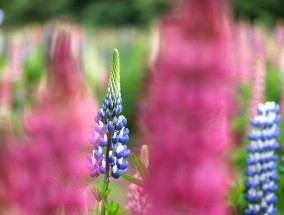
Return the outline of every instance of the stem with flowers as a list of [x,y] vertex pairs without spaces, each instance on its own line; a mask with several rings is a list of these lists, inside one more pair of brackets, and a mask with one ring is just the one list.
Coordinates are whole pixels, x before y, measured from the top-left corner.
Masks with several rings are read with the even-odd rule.
[[[105,192],[106,193],[108,192],[108,188],[110,173],[110,163],[108,158],[106,161],[106,174],[104,176]],[[108,137],[108,142],[106,150],[106,157],[109,157],[109,152],[111,148],[112,141],[111,138],[113,134],[113,132],[111,132],[107,135]],[[105,208],[104,204],[107,203],[107,194],[103,199],[102,210],[102,214],[105,215]],[[112,121],[112,118],[111,119]]]
[[94,190],[94,193],[97,201],[101,203],[101,215],[110,214],[123,214],[122,209],[119,204],[107,201],[107,197],[110,192],[109,188],[110,178],[118,179],[120,175],[127,173],[128,161],[122,161],[130,155],[130,150],[128,149],[126,144],[129,139],[129,131],[126,127],[127,121],[123,115],[119,115],[122,110],[122,102],[120,86],[119,52],[114,48],[113,55],[113,60],[112,67],[109,79],[108,87],[106,96],[103,102],[102,108],[98,112],[95,118],[96,124],[91,142],[95,148],[93,151],[92,155],[88,155],[88,164],[90,171],[90,175],[93,177],[97,177],[100,175],[104,175],[104,179],[102,187]]

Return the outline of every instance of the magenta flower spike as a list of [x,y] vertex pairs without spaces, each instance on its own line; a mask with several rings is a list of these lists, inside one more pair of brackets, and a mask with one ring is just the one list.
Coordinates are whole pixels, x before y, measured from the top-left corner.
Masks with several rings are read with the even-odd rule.
[[[146,215],[149,213],[148,208],[149,210],[149,205],[147,193],[143,190],[145,189],[134,184],[130,184],[128,187],[128,192],[127,196],[128,198],[128,202],[126,206],[125,207],[130,215]],[[135,177],[140,178],[138,174],[135,174]]]
[[89,149],[88,138],[89,140],[89,131],[92,127],[92,122],[91,117],[96,110],[96,103],[83,87],[81,77],[79,59],[75,58],[72,52],[72,42],[74,42],[74,38],[71,33],[71,29],[66,26],[60,27],[51,33],[51,46],[49,51],[47,83],[32,109],[27,116],[25,121],[25,125],[29,138],[29,144],[20,151],[14,154],[14,168],[12,174],[14,178],[21,178],[21,180],[13,182],[12,191],[17,202],[22,209],[29,214],[37,214],[46,215],[55,214],[62,209],[67,214],[78,214],[83,209],[85,200],[84,193],[85,181],[89,174],[85,162],[85,155]]
[[284,46],[284,32],[283,23],[277,23],[275,27],[274,26],[273,35],[273,55],[272,64],[273,62],[275,66],[276,65],[277,69],[280,66],[281,62],[281,57],[282,53],[281,53]]
[[236,73],[239,84],[247,84],[250,82],[251,78],[250,72],[252,68],[251,61],[252,63],[252,49],[250,45],[249,37],[250,31],[251,29],[249,24],[244,21],[237,25],[236,26],[235,31],[236,35],[234,39],[235,39],[236,59],[236,69],[237,69]]
[[149,97],[143,103],[141,124],[142,128],[142,142],[149,144],[150,164],[151,175],[146,183],[145,191],[149,194],[151,205],[148,214],[155,214],[172,215],[176,214],[199,215],[225,215],[229,214],[225,198],[228,184],[229,176],[223,156],[225,150],[229,147],[228,130],[228,116],[230,107],[229,100],[231,95],[230,90],[231,73],[230,66],[230,43],[224,1],[220,0],[192,0],[184,2],[172,13],[165,18],[161,27],[161,49],[155,65],[150,84]]
[[252,86],[250,98],[250,102],[249,109],[250,117],[252,117],[257,114],[255,107],[257,107],[259,103],[263,101],[264,99],[265,83],[266,59],[265,40],[265,36],[263,30],[258,27],[255,27],[253,33],[253,50],[255,54],[254,54],[252,74]]
[[11,39],[10,43],[8,47],[8,59],[9,59],[7,71],[8,74],[7,74],[11,80],[16,81],[20,80],[22,77],[23,68],[24,54],[24,47],[23,38],[19,35],[14,35]]
[[9,80],[5,77],[3,77],[2,80],[0,78],[0,141],[10,132],[12,127],[11,122],[11,81]]

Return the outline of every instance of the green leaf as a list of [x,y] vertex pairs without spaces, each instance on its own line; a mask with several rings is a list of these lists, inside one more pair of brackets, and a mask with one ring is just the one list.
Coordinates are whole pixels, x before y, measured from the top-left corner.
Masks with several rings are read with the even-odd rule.
[[93,192],[94,195],[97,201],[99,202],[103,199],[108,196],[111,191],[111,189],[106,190],[106,184],[102,184],[102,186],[98,187],[94,187]]
[[141,159],[136,157],[134,153],[131,152],[131,158],[133,162],[136,169],[140,175],[143,180],[145,180],[148,174],[148,170],[147,168],[141,160]]
[[109,215],[125,215],[127,213],[125,209],[119,204],[117,202],[111,201],[110,202],[106,202],[105,204],[106,214]]
[[109,193],[113,190],[109,189],[108,190],[104,192],[104,195],[105,197],[109,195]]
[[96,200],[98,201],[96,202],[100,202],[102,199],[101,195],[100,194],[99,188],[95,187],[94,187],[92,191]]
[[134,176],[133,176],[126,174],[121,174],[120,172],[120,176],[126,180],[138,186],[143,187],[143,181],[140,179]]
[[145,167],[148,167],[149,165],[149,153],[148,146],[144,144],[144,145],[141,146],[140,155],[140,159],[142,163],[143,163]]

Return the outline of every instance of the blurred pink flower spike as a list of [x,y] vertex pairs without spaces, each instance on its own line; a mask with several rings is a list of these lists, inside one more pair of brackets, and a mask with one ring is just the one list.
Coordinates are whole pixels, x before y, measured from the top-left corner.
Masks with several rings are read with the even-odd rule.
[[23,210],[29,214],[36,214],[47,215],[54,214],[61,208],[67,214],[77,214],[86,208],[84,192],[84,182],[88,177],[88,169],[85,163],[85,155],[89,149],[88,138],[89,140],[89,132],[92,128],[92,118],[97,108],[96,103],[86,89],[83,88],[80,70],[79,59],[75,58],[71,51],[71,44],[77,41],[73,39],[72,28],[62,27],[59,26],[51,35],[51,45],[54,45],[54,49],[48,59],[48,75],[46,84],[35,105],[26,118],[25,122],[25,126],[29,136],[29,144],[15,155],[13,171],[11,173],[11,178],[21,178],[21,180],[14,180],[11,192],[13,193],[17,201]]
[[[129,213],[131,215],[147,215],[149,212],[149,200],[148,196],[143,187],[137,185],[133,183],[129,185],[128,189],[128,193],[127,198],[128,196],[128,202],[126,206],[125,207]],[[138,170],[136,165],[136,169],[137,173],[133,176],[143,181],[143,179],[139,173],[140,169],[140,172],[143,168],[146,175],[144,176],[148,177],[149,175],[148,169],[149,165],[149,161],[148,154],[149,154],[147,145],[143,145],[141,146],[140,155],[138,159],[142,163],[139,165],[144,167],[140,168]]]
[[250,117],[252,117],[257,114],[256,108],[260,102],[261,103],[264,99],[265,95],[265,87],[266,65],[266,58],[265,39],[265,35],[263,31],[260,27],[255,27],[253,33],[253,47],[254,53],[252,73],[251,86],[252,87],[251,92],[250,98],[249,111]]
[[[144,188],[138,186],[134,184],[130,184],[128,188],[128,193],[127,198],[128,196],[128,202],[126,206],[125,207],[128,211],[130,215],[147,215],[149,206],[147,194],[145,193]],[[133,175],[138,178],[140,178],[138,174]]]
[[4,77],[3,76],[2,81],[0,78],[0,142],[10,133],[12,129],[11,114],[11,81]]
[[149,194],[151,205],[148,214],[174,215],[178,214],[189,215],[226,215],[230,214],[225,198],[229,181],[229,175],[223,155],[225,151],[229,146],[228,117],[231,106],[231,81],[232,77],[230,64],[231,58],[231,45],[228,28],[228,19],[225,15],[225,5],[223,0],[193,0],[184,2],[172,13],[167,16],[161,26],[161,50],[156,62],[152,79],[149,98],[144,101],[142,111],[142,142],[149,144],[150,176],[146,183],[145,191]]
[[48,47],[48,62],[49,80],[55,83],[50,84],[60,85],[62,90],[66,90],[70,93],[74,93],[80,87],[81,69],[81,61],[80,56],[79,50],[75,50],[76,42],[81,42],[78,37],[78,34],[72,34],[72,29],[70,29],[70,26],[63,26],[63,30],[55,29],[55,33],[51,33],[50,37],[50,47]]

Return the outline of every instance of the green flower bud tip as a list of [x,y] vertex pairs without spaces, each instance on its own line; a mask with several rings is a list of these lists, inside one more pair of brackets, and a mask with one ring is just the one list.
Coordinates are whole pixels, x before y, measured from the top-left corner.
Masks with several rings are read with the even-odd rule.
[[111,70],[108,87],[110,93],[116,98],[120,97],[120,72],[119,57],[119,53],[117,49],[114,49],[113,52],[113,60]]

